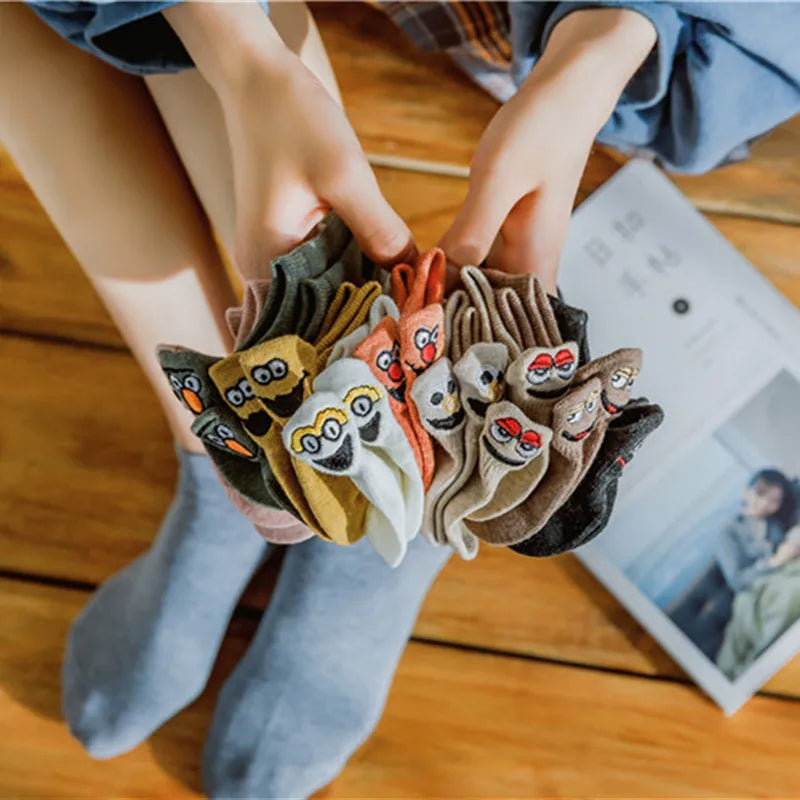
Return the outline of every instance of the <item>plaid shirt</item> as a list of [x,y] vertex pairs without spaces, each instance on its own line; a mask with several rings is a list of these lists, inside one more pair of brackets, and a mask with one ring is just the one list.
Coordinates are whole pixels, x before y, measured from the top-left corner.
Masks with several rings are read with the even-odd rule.
[[509,41],[509,16],[506,2],[453,2],[374,2],[421,50],[454,50],[500,68],[507,69],[511,60],[511,47]]

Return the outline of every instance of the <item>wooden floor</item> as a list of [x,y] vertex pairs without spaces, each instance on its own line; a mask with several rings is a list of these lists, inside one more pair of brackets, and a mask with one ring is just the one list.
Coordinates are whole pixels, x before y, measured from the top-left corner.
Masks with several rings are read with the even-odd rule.
[[[664,652],[570,555],[539,562],[487,547],[475,562],[452,561],[432,590],[403,659],[380,727],[326,792],[329,797],[641,797],[800,796],[796,746],[800,738],[800,662],[788,665],[740,712],[728,720],[699,693]],[[274,567],[254,582],[234,620],[210,685],[203,697],[138,749],[112,762],[93,762],[69,736],[60,718],[58,675],[62,645],[70,622],[98,583],[146,548],[170,499],[175,466],[162,416],[143,378],[92,290],[7,157],[0,159],[0,563],[0,798],[181,797],[199,794],[199,752],[218,687],[244,648],[269,593]],[[465,195],[464,168],[496,104],[466,81],[445,58],[421,56],[373,10],[338,6],[320,6],[316,12],[344,91],[347,109],[389,200],[409,222],[422,246],[434,244]],[[800,119],[794,119],[757,144],[751,161],[676,183],[704,213],[782,291],[800,306]],[[580,196],[590,193],[622,163],[620,157],[598,149],[587,168]],[[126,386],[115,404],[98,404],[87,387]]]

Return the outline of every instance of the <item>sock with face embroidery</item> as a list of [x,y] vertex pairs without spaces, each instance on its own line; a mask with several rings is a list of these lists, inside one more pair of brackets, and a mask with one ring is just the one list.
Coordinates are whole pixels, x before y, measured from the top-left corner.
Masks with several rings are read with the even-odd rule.
[[462,541],[473,534],[464,526],[464,520],[472,513],[490,503],[503,480],[535,462],[547,448],[545,438],[551,434],[548,429],[533,422],[511,402],[503,400],[491,405],[488,410],[478,440],[477,466],[466,482],[444,507],[444,528],[448,541]]
[[450,360],[443,357],[416,379],[411,391],[411,396],[419,415],[421,423],[430,437],[439,446],[434,449],[435,465],[434,476],[425,500],[422,530],[431,542],[438,544],[447,544],[444,540],[437,539],[434,522],[435,503],[463,468],[464,454],[464,430],[466,415],[462,405],[458,386]]
[[607,430],[596,458],[573,493],[534,537],[513,545],[512,549],[526,556],[543,557],[555,555],[575,549],[597,536],[607,525],[614,507],[618,484],[625,466],[634,456],[646,437],[660,425],[664,418],[663,410],[657,405],[649,404],[645,398],[628,402],[623,408],[620,414],[609,421]]
[[450,501],[466,483],[476,467],[478,455],[477,441],[490,405],[501,400],[505,389],[505,372],[508,360],[506,347],[500,343],[480,343],[472,345],[453,370],[460,389],[461,400],[466,414],[466,423],[464,429],[464,455],[462,467],[456,478],[447,485],[439,497],[431,497],[434,506],[433,521],[435,541],[446,541],[465,559],[474,558],[477,552],[477,539],[469,533],[462,538],[446,538],[444,523],[444,509]]
[[251,521],[266,538],[274,542],[303,541],[311,532],[297,526],[294,507],[273,474],[262,449],[259,445],[255,460],[237,457],[217,447],[203,437],[203,433],[213,433],[216,424],[221,424],[234,434],[230,439],[255,444],[236,415],[230,415],[208,371],[220,360],[182,347],[160,347],[157,352],[158,358],[176,394],[186,406],[204,409],[195,420],[192,430],[204,440],[204,446],[219,475],[225,490],[234,506]]
[[396,321],[399,317],[399,311],[393,300],[387,295],[382,294],[375,299],[370,308],[367,321],[351,332],[339,339],[334,345],[328,358],[328,364],[343,358],[352,356],[355,349],[385,317],[390,317]]
[[391,274],[391,296],[403,314],[414,313],[429,305],[441,304],[444,296],[446,273],[446,259],[443,251],[439,248],[434,248],[418,256],[413,268],[405,264],[399,264],[394,267]]
[[552,348],[534,347],[526,350],[508,366],[508,386],[510,399],[529,416],[541,424],[549,425],[554,405],[568,390],[577,373],[577,345],[573,342],[567,342],[560,346]]
[[585,311],[568,305],[555,295],[549,297],[552,310],[557,321],[563,341],[574,341],[578,344],[580,364],[588,364],[591,360],[587,331],[588,323],[588,316]]
[[394,319],[387,317],[376,325],[375,329],[354,349],[353,355],[366,363],[371,372],[387,390],[390,407],[412,449],[421,475],[423,468],[423,459],[417,434],[410,417],[407,401],[406,373],[402,368],[398,324]]
[[445,349],[444,332],[444,313],[441,304],[427,306],[420,310],[409,314],[402,314],[398,322],[400,341],[400,355],[406,381],[406,400],[409,417],[418,443],[422,464],[421,471],[426,492],[432,481],[435,463],[432,441],[420,421],[418,412],[409,393],[416,379],[436,361],[441,357]]
[[364,362],[354,358],[345,358],[331,364],[315,378],[313,386],[315,392],[328,392],[334,394],[349,412],[352,420],[356,423],[363,448],[376,453],[396,475],[402,492],[405,515],[405,537],[408,542],[417,535],[422,523],[424,499],[424,489],[422,477],[413,451],[402,429],[392,413],[386,389],[377,380]]
[[541,346],[548,347],[553,345],[548,327],[543,318],[537,303],[537,292],[536,285],[539,279],[530,274],[510,274],[494,270],[482,270],[485,277],[497,294],[504,296],[506,304],[510,296],[508,292],[509,288],[518,297],[524,309],[524,314],[533,330],[534,344]]
[[301,461],[323,475],[351,479],[369,503],[363,522],[363,533],[381,556],[392,567],[398,566],[404,557],[407,547],[405,513],[400,483],[396,472],[376,454],[362,447],[358,427],[350,414],[334,394],[327,392],[314,392],[303,404],[286,424],[283,431],[283,443],[293,459]]
[[537,487],[524,502],[490,522],[471,522],[470,528],[479,538],[499,540],[513,544],[529,538],[538,532],[547,522],[550,517],[572,493],[577,483],[576,479],[582,467],[583,441],[592,434],[600,403],[599,399],[601,386],[599,379],[594,378],[583,384],[573,388],[553,406],[551,430],[552,434],[548,471]]
[[364,519],[367,509],[366,501],[351,480],[343,476],[323,474],[311,468],[304,461],[291,460],[281,438],[281,432],[288,419],[294,415],[311,393],[311,382],[316,375],[319,355],[313,346],[295,336],[286,336],[263,343],[240,354],[240,362],[257,397],[274,421],[265,448],[274,471],[280,480],[301,493],[310,512],[318,523],[320,531],[334,542],[345,545],[354,542],[363,535]]

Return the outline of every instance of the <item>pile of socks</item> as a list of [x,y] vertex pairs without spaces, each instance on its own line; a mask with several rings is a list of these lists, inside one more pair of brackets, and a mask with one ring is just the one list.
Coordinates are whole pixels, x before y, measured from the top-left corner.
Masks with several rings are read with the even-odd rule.
[[562,552],[591,539],[606,525],[623,465],[662,418],[661,409],[642,400],[629,401],[631,386],[641,366],[641,351],[626,348],[591,362],[587,342],[585,313],[549,296],[534,276],[512,276],[469,266],[460,271],[460,285],[445,299],[446,261],[438,248],[421,255],[413,265],[397,264],[388,275],[374,268],[339,218],[330,213],[308,241],[270,263],[270,279],[247,284],[241,306],[227,313],[236,348],[225,358],[172,346],[159,347],[159,360],[177,398],[196,416],[191,429],[202,441],[232,502],[268,540],[286,545],[316,536],[344,547],[365,537],[390,566],[400,565],[409,542],[421,531],[433,543],[451,547],[464,558],[475,557],[479,540],[537,557]]

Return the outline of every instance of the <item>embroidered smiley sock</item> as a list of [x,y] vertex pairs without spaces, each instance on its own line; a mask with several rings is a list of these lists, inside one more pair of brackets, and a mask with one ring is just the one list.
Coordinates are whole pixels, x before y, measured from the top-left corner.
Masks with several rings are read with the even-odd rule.
[[394,267],[391,274],[391,296],[403,314],[414,313],[429,305],[441,304],[444,296],[446,273],[446,259],[443,251],[439,248],[433,248],[419,256],[413,268],[405,264],[399,264]]
[[553,406],[567,391],[578,371],[577,364],[577,345],[573,342],[567,342],[560,346],[553,348],[534,347],[526,350],[510,364],[508,371],[508,386],[510,399],[529,416],[541,424],[549,425],[551,419]]
[[503,293],[508,298],[507,290],[511,289],[521,300],[527,317],[533,332],[535,346],[549,347],[560,342],[560,331],[556,342],[552,342],[551,333],[552,327],[548,325],[542,315],[538,301],[541,295],[537,290],[538,278],[530,274],[519,275],[506,273],[495,270],[484,270],[484,275],[494,289],[496,293]]
[[417,535],[422,524],[424,497],[423,480],[413,451],[402,429],[392,413],[386,389],[376,379],[367,365],[359,359],[345,358],[331,364],[314,380],[314,391],[333,393],[350,413],[351,419],[357,424],[363,448],[376,453],[396,475],[402,493],[405,512],[405,537],[408,542]]
[[419,415],[421,423],[433,441],[440,446],[434,449],[435,463],[434,477],[425,499],[422,529],[429,540],[437,544],[446,544],[446,540],[437,538],[434,517],[436,501],[463,469],[464,457],[464,430],[466,415],[461,402],[457,383],[450,360],[443,357],[416,379],[411,391],[411,396]]
[[400,340],[400,354],[406,382],[406,400],[409,416],[419,447],[419,454],[422,460],[421,471],[426,492],[432,481],[435,465],[432,441],[420,421],[418,412],[409,393],[417,377],[442,356],[445,347],[444,336],[444,313],[441,304],[427,306],[416,312],[401,315],[398,325]]
[[283,444],[281,432],[287,420],[294,414],[311,393],[311,381],[316,374],[319,356],[315,347],[295,336],[286,336],[263,343],[240,354],[240,362],[257,398],[275,421],[265,443],[265,450],[273,470],[294,503],[292,492],[299,492],[308,511],[317,523],[317,530],[339,544],[350,544],[362,536],[367,503],[351,480],[344,477],[319,473],[302,461],[292,460]]
[[[273,418],[255,394],[239,359],[256,349],[252,348],[241,353],[235,353],[212,366],[209,373],[224,401],[239,418],[248,434],[264,452],[272,474],[302,522],[317,533],[321,531],[319,523],[311,510],[287,458],[283,457],[279,431],[273,430]],[[302,401],[302,392],[297,403]],[[313,351],[313,347],[306,344]]]
[[215,405],[219,405],[219,396],[213,383],[209,378],[208,369],[220,359],[182,347],[160,346],[156,352],[161,368],[170,384],[174,394],[181,404],[196,416]]
[[392,567],[399,565],[405,554],[407,546],[405,514],[400,484],[396,473],[377,455],[362,447],[358,428],[352,417],[334,394],[327,392],[315,392],[301,406],[284,427],[283,434],[284,445],[295,461],[300,461],[325,476],[350,479],[368,502],[361,533],[367,537],[380,556]]
[[[444,529],[449,542],[467,542],[474,535],[464,524],[465,519],[472,513],[490,503],[504,479],[537,461],[547,446],[543,440],[550,430],[539,426],[522,413],[514,404],[507,401],[499,401],[488,409],[478,441],[477,468],[459,491],[444,508]],[[466,545],[469,552],[477,553],[477,546]]]
[[613,510],[619,480],[622,476],[624,467],[634,456],[646,437],[660,425],[664,418],[663,410],[657,405],[649,404],[644,398],[627,403],[618,417],[611,419],[597,457],[573,493],[535,536],[512,546],[513,551],[532,557],[547,557],[572,550],[595,538],[607,525]]
[[353,355],[366,363],[372,373],[387,390],[391,409],[414,453],[421,474],[423,470],[423,459],[417,434],[410,417],[407,400],[406,372],[402,369],[398,325],[394,319],[387,317],[379,323],[372,332],[354,350]]
[[367,321],[351,332],[339,339],[334,345],[328,358],[328,365],[342,358],[352,356],[354,350],[385,317],[390,317],[397,320],[399,316],[399,311],[393,300],[387,295],[379,295],[371,305]]
[[444,509],[450,501],[466,483],[474,471],[478,458],[477,441],[490,405],[502,399],[505,388],[505,372],[508,360],[506,347],[500,343],[479,343],[472,346],[454,367],[454,373],[460,389],[461,399],[466,415],[466,423],[464,429],[464,455],[462,467],[455,479],[446,486],[439,497],[431,497],[434,506],[433,521],[435,541],[448,541],[464,559],[473,558],[477,550],[477,540],[471,535],[462,539],[447,540],[444,523]]
[[552,435],[548,471],[537,487],[524,502],[490,522],[472,522],[469,529],[482,539],[520,542],[536,534],[547,522],[550,517],[572,493],[577,483],[576,479],[581,469],[583,451],[582,440],[591,435],[599,407],[600,381],[596,377],[584,384],[571,388],[569,392],[554,405],[552,416]]

